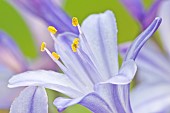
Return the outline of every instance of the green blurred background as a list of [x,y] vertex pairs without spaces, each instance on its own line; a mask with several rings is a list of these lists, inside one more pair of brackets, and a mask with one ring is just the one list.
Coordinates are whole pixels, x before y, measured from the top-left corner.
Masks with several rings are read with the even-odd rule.
[[[117,20],[118,32],[118,42],[120,43],[132,40],[140,33],[140,27],[138,24],[131,16],[118,0],[65,0],[63,8],[71,17],[74,16],[78,17],[80,23],[89,15],[93,13],[100,13],[105,11],[106,10],[112,10],[115,14]],[[6,31],[16,42],[21,49],[21,50],[27,58],[32,59],[32,58],[36,58],[37,55],[37,51],[33,42],[33,38],[31,33],[29,29],[23,19],[17,11],[6,2],[6,0],[0,0],[0,29]],[[87,109],[79,105],[78,105],[71,107],[66,110],[65,113],[90,113]],[[57,113],[57,112],[55,108],[52,104],[52,102],[56,96],[56,95],[60,95],[53,91],[47,90],[48,94],[51,98],[49,98],[50,103],[49,107],[50,109],[50,113]],[[147,8],[151,4],[153,0],[144,0],[145,5]],[[0,113],[7,113],[10,111],[6,110],[1,110]],[[1,101],[0,104],[2,103]]]

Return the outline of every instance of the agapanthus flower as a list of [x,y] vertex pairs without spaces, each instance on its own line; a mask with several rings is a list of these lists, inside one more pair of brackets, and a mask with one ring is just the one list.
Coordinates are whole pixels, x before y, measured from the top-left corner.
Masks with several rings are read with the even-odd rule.
[[[136,60],[138,66],[137,81],[138,82],[137,86],[133,89],[131,94],[132,98],[131,99],[132,109],[137,113],[169,113],[170,111],[170,90],[169,92],[170,81],[169,83],[170,78],[169,73],[170,75],[169,66],[170,68],[169,57],[170,53],[169,38],[170,20],[170,14],[168,14],[169,7],[170,5],[170,1],[163,1],[159,8],[158,15],[163,18],[163,21],[159,29],[161,38],[160,38],[162,42],[163,48],[159,48],[161,47],[156,43],[154,41],[150,41],[143,47]],[[124,54],[128,48],[130,44],[131,43],[127,43],[120,46],[120,49],[123,55]]]
[[[25,72],[12,77],[9,81],[9,87],[11,88],[23,86],[35,86],[48,88],[62,93],[68,96],[70,98],[59,97],[54,100],[54,104],[57,108],[59,112],[63,111],[66,108],[75,104],[80,104],[88,108],[95,113],[132,113],[129,97],[129,84],[133,78],[136,72],[137,68],[135,61],[137,55],[141,48],[150,37],[157,29],[161,22],[161,18],[157,17],[147,29],[142,33],[138,36],[129,49],[123,62],[119,70],[118,58],[117,35],[117,29],[116,20],[113,13],[110,11],[106,11],[105,13],[99,14],[93,14],[86,18],[80,27],[77,17],[73,17],[72,22],[73,26],[77,27],[79,31],[79,35],[70,32],[66,32],[57,35],[57,31],[53,26],[49,26],[48,29],[49,30],[53,40],[54,40],[56,52],[51,52],[49,51],[45,42],[42,43],[41,47],[41,51],[45,51],[60,68],[64,72],[62,73],[42,70],[32,71]],[[15,101],[11,108],[11,113],[13,110],[18,111],[20,107],[24,108],[28,111],[32,110],[32,112],[36,111],[35,109],[40,109],[33,106],[34,109],[27,107],[33,103],[34,99],[29,101],[29,105],[21,104],[17,104],[23,100],[28,100],[26,96],[21,94]],[[40,94],[35,96],[39,98],[45,95],[40,93]],[[46,113],[45,111],[41,110],[41,113]]]
[[[41,69],[47,69],[56,70],[57,68],[55,64],[49,59],[47,55],[41,54],[40,53],[36,59],[32,59],[28,61],[28,58],[25,58],[15,42],[13,41],[11,37],[4,32],[2,31],[0,31],[0,50],[2,55],[0,57],[0,70],[1,74],[0,84],[1,91],[0,96],[0,102],[4,102],[0,104],[0,109],[9,109],[12,102],[17,95],[18,97],[19,92],[24,88],[21,88],[9,89],[7,86],[9,78],[13,75],[16,74],[23,72],[23,71]],[[47,38],[51,36],[47,33],[46,32],[46,27],[48,23],[42,21],[33,15],[28,13],[24,10],[17,7],[18,10],[22,15],[24,19],[28,24],[27,24],[30,28],[32,34],[34,38],[34,40],[38,48],[39,48],[40,43],[42,42],[42,36],[43,37],[46,37],[46,40],[43,38],[46,42],[51,43],[52,41]],[[30,0],[32,1],[32,5],[34,4],[35,6],[36,2],[37,1]],[[20,1],[18,0],[17,3],[21,3],[25,1],[24,0]],[[63,27],[61,27],[55,26],[59,29],[57,30],[63,29]],[[41,29],[37,29],[37,25],[39,27],[41,27]],[[8,1],[11,2],[15,2],[13,1]],[[57,5],[58,3],[55,5],[58,7]],[[57,1],[59,0],[54,0]]]

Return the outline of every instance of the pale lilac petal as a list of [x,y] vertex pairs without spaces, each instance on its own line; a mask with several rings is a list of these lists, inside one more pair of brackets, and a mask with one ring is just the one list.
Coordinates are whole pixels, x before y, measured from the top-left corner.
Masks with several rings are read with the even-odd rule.
[[144,6],[143,5],[142,0],[120,0],[125,7],[126,7],[133,17],[139,21],[141,24],[145,16]]
[[0,51],[1,53],[0,58],[0,62],[5,65],[9,67],[9,68],[15,72],[19,72],[25,70],[27,65],[25,64],[27,64],[25,59],[24,59],[23,55],[15,43],[10,36],[8,36],[5,32],[1,31],[0,32]]
[[124,59],[124,60],[133,59],[135,60],[139,52],[142,47],[146,42],[153,34],[158,28],[160,24],[162,19],[160,17],[156,17],[158,18],[155,18],[148,28],[145,29],[147,30],[145,30],[136,38],[128,49],[128,51]]
[[160,39],[162,40],[164,49],[168,52],[169,56],[170,54],[170,43],[169,45],[170,39],[170,34],[169,36],[170,32],[169,33],[170,25],[170,16],[169,12],[170,8],[170,1],[168,0],[164,0],[166,1],[163,1],[160,7],[160,9],[158,13],[159,16],[162,17],[163,21],[159,29],[160,34],[161,38]]
[[137,70],[137,66],[135,62],[133,60],[129,60],[124,62],[123,63],[120,69],[118,74],[114,76],[105,82],[99,83],[102,84],[107,84],[105,83],[115,84],[122,85],[127,84],[131,82],[135,75]]
[[105,100],[111,108],[113,113],[130,113],[132,112],[130,104],[129,91],[129,84],[123,85],[117,85],[111,84],[105,83],[107,84],[102,84],[95,88],[95,92],[101,96],[101,98]]
[[137,87],[132,90],[131,97],[131,102],[134,113],[169,113],[164,111],[170,111],[170,93],[169,86],[170,84],[167,82],[157,82],[153,84],[146,84],[146,83],[138,85]]
[[28,87],[26,88],[20,93],[19,97],[16,98],[11,106],[10,111],[10,113],[48,113],[48,99],[45,89],[42,87]]
[[12,88],[22,86],[43,86],[43,87],[58,91],[64,94],[74,98],[79,96],[82,95],[81,91],[79,91],[75,85],[69,79],[66,75],[59,73],[58,73],[51,71],[37,70],[39,71],[30,71],[22,73],[12,77],[9,81],[8,87]]
[[[138,73],[137,80],[140,81],[152,83],[153,82],[165,80],[166,81],[170,81],[169,74],[170,73],[169,68],[170,67],[169,60],[163,52],[162,54],[162,52],[156,43],[152,41],[148,41],[143,47],[138,55],[137,59],[136,57],[136,62],[138,66]],[[119,46],[121,48],[119,48],[122,55],[124,56],[125,52],[126,52],[130,45],[130,43],[126,43]]]
[[[117,29],[116,20],[113,13],[110,11],[106,11],[105,13],[97,15],[92,15],[88,17],[84,21],[82,25],[82,30],[84,33],[89,46],[91,50],[93,55],[94,55],[94,59],[92,58],[97,68],[104,80],[106,80],[110,77],[114,75],[118,72],[118,59],[117,40]],[[87,52],[88,56],[92,56],[92,55],[88,53]]]
[[76,104],[80,104],[86,107],[92,111],[94,113],[113,113],[110,108],[109,106],[98,94],[94,93],[91,93],[87,95],[79,98],[73,99],[62,98],[60,97],[55,99],[54,104],[57,108],[59,112],[63,111],[64,109],[68,107]]
[[1,65],[0,66],[0,87],[1,91],[0,96],[0,102],[2,102],[0,105],[0,109],[9,109],[12,102],[17,95],[18,97],[19,92],[23,89],[21,88],[17,88],[11,89],[7,87],[9,78],[14,74],[7,68]]

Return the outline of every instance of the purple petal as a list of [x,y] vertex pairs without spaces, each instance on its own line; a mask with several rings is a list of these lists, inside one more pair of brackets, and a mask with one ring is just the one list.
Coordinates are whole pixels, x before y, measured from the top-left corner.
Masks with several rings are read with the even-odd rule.
[[108,84],[106,83],[115,84],[119,84],[117,85],[123,84],[121,85],[126,84],[127,84],[131,82],[135,75],[137,70],[137,66],[135,62],[133,60],[129,60],[124,62],[123,63],[118,74],[114,76],[105,82],[99,83],[102,84]]
[[123,85],[119,85],[109,84],[108,83],[104,84],[98,85],[98,87],[96,87],[95,92],[101,96],[101,98],[105,100],[111,108],[113,113],[132,113],[131,106],[130,107],[129,88],[129,84]]
[[135,60],[139,52],[142,47],[146,42],[153,34],[158,28],[160,24],[162,19],[159,17],[155,18],[155,19],[146,30],[141,33],[134,41],[129,48],[124,60],[133,59]]
[[[157,44],[152,41],[148,41],[143,47],[138,55],[137,59],[136,57],[136,62],[138,66],[138,74],[137,79],[140,81],[152,83],[158,81],[164,80],[166,81],[170,81],[169,76],[168,76],[170,72],[169,69],[170,65],[169,63],[169,59],[162,53],[160,49],[157,45]],[[122,54],[125,54],[126,51],[130,45],[130,43],[121,45],[120,50]]]
[[169,113],[164,111],[170,111],[170,93],[169,86],[170,84],[167,82],[156,82],[153,84],[146,84],[146,83],[138,85],[138,86],[132,90],[131,97],[131,101],[132,107],[135,113]]
[[135,19],[139,21],[139,23],[142,23],[143,20],[145,15],[144,8],[143,3],[142,5],[142,0],[121,0],[122,3],[128,10]]
[[0,62],[5,65],[9,67],[9,68],[15,72],[19,72],[24,70],[28,67],[26,67],[27,65],[25,64],[27,64],[21,52],[15,43],[12,39],[11,37],[10,37],[5,33],[1,31],[0,32],[0,51],[1,53],[0,58]]
[[[87,51],[88,56],[90,56],[94,55],[94,59],[93,56],[92,59],[95,64],[98,71],[100,72],[103,79],[103,80],[107,80],[109,78],[113,75],[117,74],[118,70],[118,58],[117,39],[117,29],[116,20],[114,14],[110,11],[106,11],[105,13],[96,15],[96,14],[90,16],[85,19],[82,25],[82,31],[83,31],[88,44],[89,45],[92,52],[92,54],[88,53]],[[83,47],[83,51],[84,50],[87,48]]]
[[37,16],[41,19],[43,19],[48,26],[51,25],[57,28],[57,29],[59,33],[63,33],[63,32],[67,31],[75,33],[79,34],[78,33],[78,32],[76,28],[72,26],[71,21],[71,20],[65,12],[55,3],[54,2],[53,0],[33,0],[35,1],[31,0],[13,0],[14,5],[19,6],[17,7],[22,9],[20,10],[25,10],[35,15],[36,16]]
[[11,106],[10,111],[10,113],[48,113],[48,100],[46,92],[44,88],[42,87],[29,87],[25,88],[20,94],[19,97],[16,98]]
[[12,88],[16,87],[25,86],[43,86],[43,87],[58,91],[73,98],[78,97],[82,95],[81,91],[78,90],[76,86],[72,83],[66,75],[51,71],[48,71],[41,70],[37,71],[30,71],[22,73],[12,77],[9,81],[8,87]]
[[170,1],[168,0],[164,0],[166,1],[163,1],[161,6],[160,7],[159,14],[158,14],[161,18],[162,16],[163,21],[161,25],[159,30],[161,37],[160,39],[162,40],[163,44],[162,44],[164,48],[167,52],[169,55],[170,57],[170,43],[169,45],[170,39],[170,34],[169,36],[170,32],[169,33],[170,25],[170,14],[168,12],[170,9],[169,5],[170,7]]
[[[158,10],[161,4],[162,0],[155,0],[151,7],[150,8],[145,14],[145,17],[143,21],[142,20],[143,29],[145,29],[148,25],[149,27],[149,25],[156,16],[157,16]],[[160,15],[160,17],[161,17],[161,16]]]
[[80,104],[86,107],[92,111],[92,112],[97,113],[113,113],[108,105],[100,96],[95,93],[91,93],[87,95],[86,96],[74,99],[70,99],[62,98],[60,97],[55,99],[54,104],[58,109],[59,112],[63,111],[66,108],[75,104]]

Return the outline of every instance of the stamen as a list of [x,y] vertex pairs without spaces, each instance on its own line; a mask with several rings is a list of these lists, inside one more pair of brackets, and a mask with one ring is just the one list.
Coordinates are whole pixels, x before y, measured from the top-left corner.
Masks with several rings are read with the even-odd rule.
[[79,38],[75,38],[73,41],[72,45],[71,46],[73,52],[77,52],[77,49],[79,46],[78,47],[79,43]]
[[42,52],[44,52],[46,47],[46,43],[44,42],[42,42],[41,47],[42,48],[40,48]]
[[57,32],[58,31],[54,28],[56,27],[50,26],[49,25],[48,30],[49,32],[53,34],[56,34]]
[[58,60],[60,58],[60,54],[59,56],[56,52],[52,52],[52,56]]
[[72,25],[76,27],[77,25],[78,27],[79,22],[78,24],[78,19],[75,17],[73,17],[72,20]]

